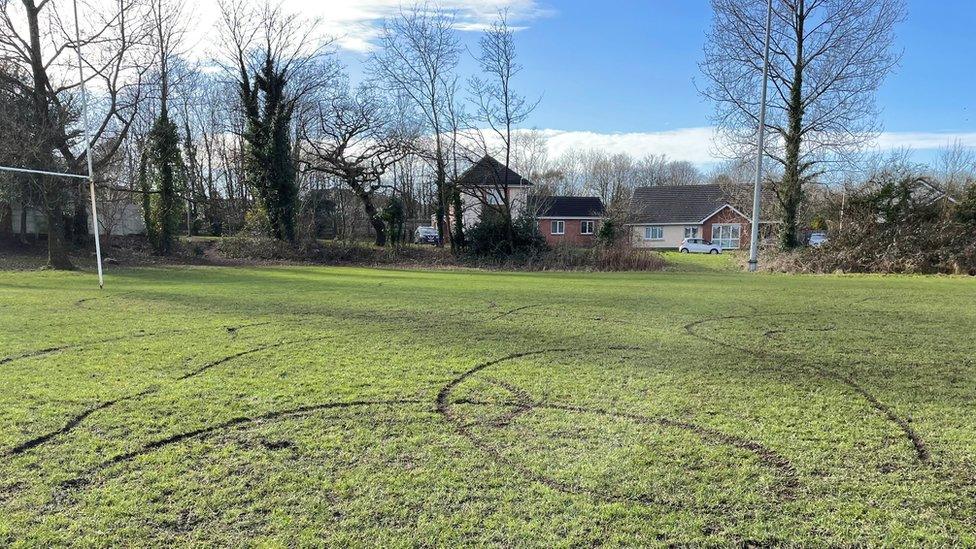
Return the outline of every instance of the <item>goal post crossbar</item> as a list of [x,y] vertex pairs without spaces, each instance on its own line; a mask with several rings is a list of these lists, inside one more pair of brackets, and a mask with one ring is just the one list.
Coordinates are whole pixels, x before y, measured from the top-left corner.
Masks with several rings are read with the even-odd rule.
[[87,175],[68,173],[46,171],[22,168],[18,168],[0,165],[0,171],[38,175],[44,175],[58,177],[64,177],[88,180],[89,176]]

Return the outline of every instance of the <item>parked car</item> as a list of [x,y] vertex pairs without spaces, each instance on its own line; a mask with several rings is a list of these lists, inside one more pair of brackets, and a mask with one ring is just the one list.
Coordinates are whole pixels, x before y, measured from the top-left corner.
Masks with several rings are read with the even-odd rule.
[[808,245],[812,247],[819,247],[828,242],[828,237],[826,233],[822,232],[815,232],[810,234],[808,241]]
[[718,254],[722,253],[722,247],[707,240],[699,238],[685,238],[679,246],[679,252],[684,253],[695,253]]
[[435,227],[427,226],[421,226],[416,229],[414,233],[414,242],[420,244],[427,244],[436,245],[438,242],[438,232]]

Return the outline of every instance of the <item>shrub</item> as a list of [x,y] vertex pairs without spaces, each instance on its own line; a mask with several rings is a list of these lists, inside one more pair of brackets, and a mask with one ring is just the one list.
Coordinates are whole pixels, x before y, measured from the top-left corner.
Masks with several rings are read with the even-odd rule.
[[545,239],[540,233],[535,219],[528,216],[522,216],[513,221],[513,238],[510,246],[506,225],[501,215],[486,214],[479,223],[467,231],[466,236],[468,248],[467,254],[476,259],[486,259],[500,261],[512,260],[519,261],[527,260],[544,252],[547,248]]
[[617,224],[613,219],[609,218],[604,220],[600,226],[597,236],[598,243],[604,246],[614,246],[616,243],[618,235]]
[[242,234],[237,236],[225,238],[218,243],[217,248],[220,254],[226,257],[236,259],[269,260],[302,260],[301,254],[287,242],[275,239],[262,235],[254,235]]
[[468,258],[468,263],[475,267],[519,271],[662,271],[666,263],[658,253],[648,250],[633,249],[627,246],[600,247],[581,247],[569,245],[561,245],[548,249],[538,250],[534,253],[506,257],[502,259]]
[[929,183],[923,178],[904,171],[883,173],[849,200],[843,229],[834,233],[829,242],[820,248],[809,249],[774,257],[772,265],[775,270],[817,272],[939,273],[976,273],[976,225],[971,220],[976,218],[976,191],[968,190],[966,199],[955,206],[945,199],[931,200]]

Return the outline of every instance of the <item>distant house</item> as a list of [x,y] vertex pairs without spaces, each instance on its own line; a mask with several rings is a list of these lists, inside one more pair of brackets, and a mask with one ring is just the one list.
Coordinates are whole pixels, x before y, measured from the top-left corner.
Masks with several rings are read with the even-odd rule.
[[553,197],[532,197],[531,202],[535,207],[539,230],[549,245],[567,244],[585,246],[595,244],[604,213],[604,205],[599,197],[590,197],[551,196]]
[[704,238],[720,245],[725,249],[748,249],[751,229],[750,211],[733,204],[728,194],[717,184],[689,185],[642,187],[635,190],[632,198],[629,223],[633,245],[642,248],[677,248],[684,238]]
[[[476,162],[459,177],[458,184],[461,190],[463,227],[470,228],[480,221],[486,205],[498,205],[503,203],[503,197],[507,197],[513,217],[518,217],[524,213],[533,183],[487,154]],[[448,237],[451,233],[450,227],[454,220],[453,208],[448,211],[447,228]]]

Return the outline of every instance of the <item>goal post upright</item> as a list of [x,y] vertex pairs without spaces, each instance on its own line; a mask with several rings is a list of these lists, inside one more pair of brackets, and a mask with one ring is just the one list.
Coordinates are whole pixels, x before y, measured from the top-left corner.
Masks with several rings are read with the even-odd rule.
[[75,47],[78,65],[80,91],[82,103],[82,123],[85,142],[91,205],[92,222],[95,246],[99,287],[103,288],[104,284],[98,220],[93,161],[91,147],[91,138],[89,124],[88,99],[84,77],[83,62],[81,51],[80,29],[77,0],[73,0],[73,6],[76,37]]

